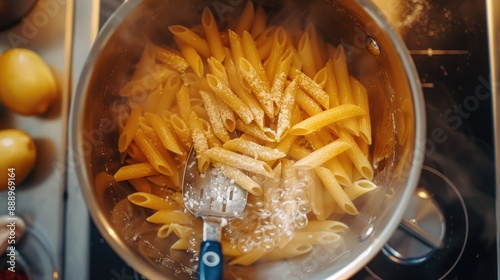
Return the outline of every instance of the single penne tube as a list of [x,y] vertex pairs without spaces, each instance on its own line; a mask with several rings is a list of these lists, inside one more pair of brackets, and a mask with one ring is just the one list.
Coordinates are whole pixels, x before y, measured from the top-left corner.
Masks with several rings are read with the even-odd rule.
[[148,159],[148,160],[159,173],[169,176],[173,175],[174,171],[172,167],[163,156],[156,146],[154,144],[151,139],[148,138],[145,133],[141,128],[136,133],[134,141],[143,152]]
[[312,183],[308,188],[309,201],[311,210],[314,215],[316,219],[321,221],[326,220],[327,216],[326,215],[325,205],[323,203],[323,186],[319,180],[318,176],[314,172],[311,176]]
[[187,250],[192,246],[190,242],[190,238],[181,238],[174,242],[170,248],[170,249],[177,250]]
[[344,186],[344,190],[349,198],[353,200],[359,197],[364,194],[372,191],[376,189],[377,187],[375,183],[369,180],[363,179],[354,182],[350,185]]
[[273,44],[269,55],[266,61],[266,68],[265,66],[267,76],[270,83],[274,81],[275,74],[277,70],[280,57],[281,57],[285,50],[288,37],[286,32],[283,27],[279,26],[276,30],[273,35],[272,40]]
[[267,24],[267,15],[264,9],[260,4],[256,9],[255,14],[254,21],[251,27],[251,31],[250,32],[253,38],[257,38],[266,28]]
[[222,120],[215,96],[211,92],[199,91],[201,96],[211,124],[213,129],[214,133],[221,141],[226,142],[231,140]]
[[137,161],[138,162],[146,162],[148,161],[145,155],[144,154],[137,145],[133,142],[131,142],[126,152],[129,157]]
[[173,177],[174,176],[166,176],[162,174],[151,176],[146,177],[146,181],[147,180],[153,184],[161,188],[165,188],[167,187],[173,189],[177,189],[180,185],[180,183],[178,179]]
[[238,264],[239,265],[247,266],[251,265],[260,259],[266,254],[266,250],[259,247],[257,247],[249,252],[238,256],[229,261],[229,264],[232,265]]
[[125,165],[119,168],[117,172],[114,175],[114,179],[118,182],[132,179],[139,178],[156,175],[161,174],[149,163],[137,163],[135,164]]
[[183,154],[182,150],[176,140],[173,132],[169,128],[164,119],[158,115],[153,113],[145,113],[144,116],[154,130],[157,136],[160,138],[161,142],[166,149],[175,153],[176,154],[181,155]]
[[219,61],[223,61],[225,54],[220,33],[219,32],[217,24],[213,14],[208,7],[205,7],[202,14],[201,21],[204,31],[206,35],[207,42],[212,56]]
[[150,67],[155,64],[155,52],[153,46],[153,44],[149,43],[147,43],[144,48],[139,59],[139,60],[136,65],[135,70],[132,76],[131,81],[138,80],[136,79],[141,78],[149,74]]
[[350,77],[351,90],[352,90],[354,102],[363,109],[366,113],[363,115],[358,117],[359,126],[360,132],[360,137],[363,141],[369,145],[371,145],[372,141],[371,123],[369,109],[369,104],[367,92],[366,88],[362,85],[359,81],[352,77]]
[[349,198],[345,192],[335,179],[332,172],[328,169],[324,167],[317,167],[314,169],[326,188],[329,192],[336,202],[344,212],[350,215],[357,215],[358,211],[356,207],[353,203]]
[[280,108],[281,108],[284,97],[283,95],[286,84],[287,79],[292,60],[292,55],[290,51],[286,50],[280,59],[274,80],[270,90],[271,96],[276,106],[276,113],[278,113]]
[[233,92],[229,86],[224,84],[219,78],[211,74],[207,74],[207,81],[213,92],[233,110],[243,121],[247,123],[251,123],[253,119],[253,114],[245,103]]
[[179,209],[179,206],[174,202],[165,200],[164,198],[145,192],[136,192],[127,196],[128,200],[132,203],[139,206],[154,210],[162,210],[160,209],[168,210],[172,210]]
[[198,169],[201,173],[205,172],[210,164],[210,159],[205,153],[209,148],[208,141],[205,135],[203,127],[198,117],[195,112],[191,112],[190,117],[189,127],[191,132],[192,139],[194,148],[197,154]]
[[281,99],[280,104],[280,108],[278,116],[278,121],[276,131],[276,138],[281,139],[283,134],[291,127],[292,117],[292,113],[294,108],[295,102],[295,98],[297,94],[298,86],[295,78],[286,88]]
[[330,58],[326,64],[326,71],[327,81],[325,85],[325,90],[329,96],[330,104],[330,108],[336,107],[336,106],[340,105],[339,95],[338,91],[337,84],[334,67],[332,58],[331,60]]
[[[287,134],[277,143],[277,144],[274,149],[285,154],[288,154],[289,151],[295,141],[295,135]],[[277,161],[270,161],[267,163],[271,166],[274,166],[276,162]]]
[[193,72],[186,72],[181,75],[181,78],[183,82],[187,85],[195,88],[199,90],[211,91],[209,90],[211,90],[207,82],[205,77],[201,77],[196,74]]
[[171,224],[175,223],[176,224],[187,225],[191,224],[193,217],[192,219],[191,215],[181,210],[159,210],[154,213],[145,219],[149,222],[159,224]]
[[240,120],[236,120],[236,128],[240,131],[244,133],[246,133],[258,139],[269,142],[276,142],[276,136],[274,132],[269,130],[264,130],[259,127],[256,123],[253,123],[247,124]]
[[214,161],[229,165],[250,172],[263,175],[269,177],[273,178],[272,172],[272,168],[268,164],[264,162],[250,157],[245,155],[240,154],[218,147],[208,149],[204,154]]
[[[337,157],[340,164],[345,173],[348,178],[346,181],[347,184],[343,184],[345,185],[343,186],[348,185],[354,181],[353,178],[353,170],[355,169],[353,165],[352,161],[347,154],[348,153],[342,153]],[[332,168],[330,168],[332,172],[335,172],[336,170]],[[335,176],[336,178],[338,177],[336,176]]]
[[181,85],[180,89],[176,92],[176,96],[177,106],[179,110],[179,113],[182,119],[186,121],[190,118],[189,117],[191,110],[191,99],[188,87],[185,85]]
[[297,105],[301,108],[310,116],[316,115],[317,114],[323,111],[323,110],[319,104],[311,97],[307,94],[300,88],[297,91],[296,97],[296,101]]
[[299,160],[309,155],[311,152],[310,150],[294,142],[291,146],[287,154],[291,157],[297,160]]
[[356,143],[352,137],[348,132],[341,130],[339,135],[342,140],[347,142],[351,144],[351,149],[347,150],[346,153],[352,161],[353,165],[358,171],[364,179],[372,180],[374,173],[373,168],[369,161],[367,157],[359,147]]
[[211,57],[207,59],[207,60],[210,72],[216,77],[220,80],[220,82],[226,86],[230,86],[227,74],[223,64],[219,61],[212,57]]
[[178,54],[178,53],[173,51],[170,49],[152,44],[150,45],[152,45],[155,56],[156,59],[161,62],[166,64],[171,67],[177,71],[182,73],[183,72],[189,67],[189,65],[182,55]]
[[[272,49],[273,42],[270,40],[269,40],[265,42],[264,43],[257,46],[257,51],[261,60],[262,61],[266,61],[270,54]],[[262,35],[257,38],[261,38],[263,36]]]
[[279,249],[276,249],[272,250],[261,258],[264,261],[273,261],[287,259],[292,258],[306,254],[312,251],[313,247],[311,244],[305,243],[302,244],[298,243],[290,243]]
[[[324,89],[328,80],[327,71],[327,70],[326,66],[317,71],[315,76],[313,77],[313,81],[317,84],[322,88]],[[329,96],[328,92],[325,91],[328,95]]]
[[320,85],[319,85],[311,78],[304,73],[292,66],[289,73],[290,78],[294,79],[298,77],[299,86],[307,93],[317,101],[323,108],[328,109],[329,107],[329,96]]
[[226,72],[228,75],[230,85],[238,96],[249,108],[253,114],[255,123],[262,129],[264,126],[264,118],[265,114],[259,103],[253,94],[242,86],[238,77],[239,73],[236,69],[232,59],[229,55],[224,61],[224,65],[226,69]]
[[185,238],[189,238],[192,234],[192,233],[197,231],[190,226],[184,225],[173,223],[172,222],[171,227],[173,232],[177,237],[182,239]]
[[[346,171],[344,167],[340,161],[339,158],[332,158],[323,164],[325,168],[326,166],[333,174],[336,179],[342,186],[346,186],[352,184],[351,177]],[[353,165],[350,162],[349,165]]]
[[256,182],[238,168],[223,164],[219,163],[214,163],[215,167],[222,171],[224,175],[228,178],[232,179],[238,185],[250,193],[255,196],[261,196],[263,193],[262,187]]
[[192,139],[190,130],[186,122],[180,118],[180,116],[174,114],[169,117],[172,126],[175,133],[186,150],[190,149],[193,143],[192,144]]
[[119,152],[125,152],[132,141],[136,133],[139,128],[139,117],[142,116],[142,110],[140,106],[135,106],[137,107],[132,108],[129,116],[125,125],[125,126],[120,134],[118,141],[118,144]]
[[180,25],[173,25],[168,27],[169,31],[173,34],[175,38],[190,47],[194,49],[202,56],[207,58],[211,56],[210,48],[208,43],[202,38],[194,32],[188,28],[184,26]]
[[347,142],[340,140],[336,140],[311,153],[305,157],[301,159],[294,164],[294,167],[302,169],[309,169],[317,167],[321,165],[331,159],[337,156],[348,149],[351,148],[351,144]]
[[255,11],[253,3],[253,1],[247,1],[242,13],[239,17],[237,24],[235,28],[235,32],[240,36],[242,36],[243,32],[246,30],[250,30],[254,21],[255,15]]
[[190,66],[193,71],[197,76],[202,77],[204,73],[204,66],[203,61],[201,57],[195,49],[189,45],[179,40],[175,40],[176,45],[177,45],[184,57],[187,62]]
[[350,104],[344,104],[337,107],[332,108],[328,109],[306,119],[295,125],[290,129],[289,133],[296,135],[303,135],[308,134],[327,126],[338,121],[354,117],[365,114],[365,111],[358,106]]
[[[292,40],[287,40],[287,50],[291,52],[292,56],[292,66],[297,69],[301,69],[303,63],[297,50],[294,44],[293,44]],[[290,38],[290,35],[289,36]]]
[[339,221],[329,220],[320,221],[310,220],[306,226],[300,229],[297,230],[299,231],[310,232],[325,231],[337,233],[342,233],[346,231],[349,227],[345,224]]
[[269,85],[268,77],[267,76],[261,60],[254,40],[251,34],[246,31],[245,30],[242,35],[242,45],[245,57],[251,64],[254,68],[261,79],[268,85]]
[[298,52],[302,61],[302,70],[304,74],[311,78],[313,78],[317,72],[317,68],[315,64],[313,51],[312,48],[309,35],[307,32],[303,32],[298,44],[297,49]]
[[201,122],[210,148],[213,147],[221,147],[222,145],[222,143],[220,139],[216,137],[216,136],[209,121],[202,119],[200,119]]
[[228,105],[218,97],[216,97],[216,99],[217,107],[220,113],[222,121],[225,127],[229,132],[233,132],[235,128],[236,124],[236,118],[234,112],[229,105]]
[[272,38],[278,27],[273,25],[272,26],[270,25],[257,37],[255,39],[256,46],[259,47],[270,42],[271,44],[273,43]]
[[339,234],[332,232],[328,231],[308,232],[300,231],[296,231],[292,239],[291,243],[298,243],[305,244],[303,243],[314,245],[322,245],[331,244],[339,242],[343,238]]
[[268,89],[268,85],[259,77],[256,71],[248,60],[242,57],[241,57],[239,61],[240,70],[242,75],[248,82],[261,106],[265,113],[268,117],[273,118],[274,116],[274,105],[273,101],[269,96],[269,91],[265,91]]
[[151,193],[152,192],[152,188],[151,185],[146,178],[142,177],[140,178],[128,179],[129,182],[134,188],[137,192]]
[[[340,104],[353,104],[353,98],[350,83],[348,70],[346,58],[343,46],[339,45],[334,54],[333,61],[338,90],[340,102]],[[343,127],[349,131],[353,135],[359,136],[359,125],[357,120],[354,118],[352,119],[347,119],[342,122]]]
[[165,238],[169,237],[173,232],[171,225],[172,224],[165,224],[160,227],[157,232],[157,237],[165,239],[163,238]]
[[230,29],[228,31],[229,42],[230,44],[230,50],[232,58],[237,68],[238,66],[239,68],[239,62],[240,58],[245,57],[241,38],[237,33]]
[[318,34],[317,30],[312,22],[311,22],[306,26],[305,31],[309,36],[311,48],[313,54],[314,62],[316,67],[319,68],[323,67],[325,64],[326,53],[325,49],[324,42],[320,37]]
[[279,159],[284,158],[286,154],[275,149],[268,147],[260,145],[257,143],[239,138],[235,138],[223,144],[223,148],[236,152],[238,152],[263,161],[270,161]]

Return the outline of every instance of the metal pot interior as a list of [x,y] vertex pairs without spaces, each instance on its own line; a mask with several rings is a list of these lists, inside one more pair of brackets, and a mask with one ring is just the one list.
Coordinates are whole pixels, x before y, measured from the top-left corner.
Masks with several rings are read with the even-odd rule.
[[[304,256],[283,261],[261,262],[249,267],[237,266],[226,266],[226,277],[238,279],[333,278],[347,278],[366,264],[381,248],[398,225],[406,205],[417,183],[422,159],[420,143],[424,143],[424,108],[417,75],[403,45],[394,31],[369,1],[335,1],[331,0],[303,1],[272,1],[256,1],[271,10],[297,14],[301,20],[314,22],[322,36],[335,45],[342,44],[346,50],[350,73],[363,83],[369,92],[373,139],[371,155],[375,171],[374,181],[379,187],[377,191],[366,195],[358,204],[359,214],[353,218],[347,217],[342,221],[349,225],[350,230],[344,234],[345,244],[333,246],[315,246],[312,252]],[[120,8],[102,30],[93,47],[81,77],[72,110],[72,147],[75,152],[81,188],[94,222],[113,249],[129,264],[140,273],[149,278],[190,279],[197,276],[188,254],[169,249],[169,242],[156,237],[157,227],[146,222],[144,210],[129,203],[125,197],[134,190],[129,184],[112,182],[107,176],[96,179],[97,174],[114,174],[120,166],[120,155],[117,148],[118,134],[116,111],[121,100],[117,93],[130,77],[131,72],[147,42],[161,43],[172,41],[172,36],[166,27],[173,24],[184,24],[188,26],[198,23],[203,7],[210,6],[220,18],[230,17],[242,10],[247,1],[235,0],[231,1],[129,0]],[[376,41],[380,49],[380,55],[372,55],[365,44],[368,36]]]

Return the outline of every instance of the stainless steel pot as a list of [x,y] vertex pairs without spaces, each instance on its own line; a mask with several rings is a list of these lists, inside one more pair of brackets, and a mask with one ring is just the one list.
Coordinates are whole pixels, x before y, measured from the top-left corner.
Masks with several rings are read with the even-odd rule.
[[[326,39],[336,45],[342,43],[346,49],[351,74],[358,78],[369,90],[374,143],[371,151],[375,170],[375,181],[380,187],[377,191],[366,196],[356,217],[343,220],[351,229],[345,235],[345,249],[338,246],[316,246],[312,252],[302,257],[281,261],[256,264],[250,267],[226,266],[226,277],[238,279],[336,279],[347,278],[362,268],[382,247],[399,224],[406,206],[418,182],[425,143],[425,116],[423,99],[418,77],[405,47],[395,30],[369,0],[340,0],[290,1],[254,1],[276,9],[283,7],[308,14],[307,19],[313,21]],[[155,231],[144,220],[144,213],[136,207],[130,206],[124,198],[132,189],[127,185],[110,182],[96,184],[95,176],[103,171],[112,174],[120,167],[117,143],[118,134],[113,111],[120,97],[116,94],[127,80],[146,43],[171,38],[167,26],[173,24],[192,24],[198,22],[204,5],[212,7],[220,18],[242,9],[246,1],[129,0],[121,6],[104,27],[96,40],[81,76],[76,94],[72,104],[70,142],[75,155],[80,186],[93,220],[108,243],[125,261],[145,277],[152,279],[188,279],[197,277],[188,258],[182,252],[168,251],[168,246],[155,238]]]

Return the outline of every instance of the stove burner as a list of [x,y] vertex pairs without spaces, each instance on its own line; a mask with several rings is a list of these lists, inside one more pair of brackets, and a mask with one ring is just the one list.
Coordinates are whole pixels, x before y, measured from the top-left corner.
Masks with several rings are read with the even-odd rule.
[[451,181],[435,169],[425,166],[424,165],[418,188],[407,209],[402,223],[380,253],[364,268],[374,279],[443,279],[455,266],[461,257],[466,245],[469,227],[466,208],[463,198]]
[[417,264],[426,260],[431,257],[434,250],[444,248],[443,240],[445,232],[445,222],[444,217],[428,192],[424,189],[418,189],[413,196],[401,222],[399,229],[393,235],[389,241],[384,247],[382,252],[394,262],[405,264]]

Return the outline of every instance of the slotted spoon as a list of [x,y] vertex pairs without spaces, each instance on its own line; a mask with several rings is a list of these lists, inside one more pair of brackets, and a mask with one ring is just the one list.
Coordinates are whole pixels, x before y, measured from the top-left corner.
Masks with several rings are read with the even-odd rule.
[[211,165],[205,173],[200,174],[195,150],[192,147],[187,158],[183,177],[182,188],[184,203],[189,212],[198,218],[203,218],[203,240],[200,247],[199,266],[198,270],[200,275],[200,279],[223,279],[223,265],[222,250],[220,242],[221,234],[221,228],[227,224],[227,220],[241,215],[246,205],[248,192],[236,184],[230,179],[224,176],[220,170]]

